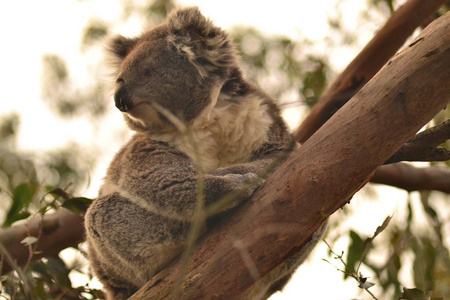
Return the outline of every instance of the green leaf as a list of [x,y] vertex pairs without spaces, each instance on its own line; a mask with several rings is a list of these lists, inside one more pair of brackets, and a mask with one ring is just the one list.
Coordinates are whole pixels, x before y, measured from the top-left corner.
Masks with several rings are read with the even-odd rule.
[[47,266],[53,278],[57,284],[61,287],[72,289],[72,284],[68,275],[69,271],[66,266],[64,262],[58,257],[51,257],[49,258],[48,259]]
[[400,291],[399,273],[402,265],[400,257],[398,253],[394,252],[389,258],[387,262],[385,264],[387,268],[387,280],[382,282],[384,290],[387,290],[392,285],[398,294]]
[[48,299],[45,288],[45,284],[43,280],[38,278],[39,279],[36,279],[34,284],[33,293],[36,299],[43,300]]
[[[56,188],[51,190],[48,192],[57,198],[60,197],[64,200],[68,200],[73,198],[73,196],[64,190],[60,188]],[[61,201],[59,202],[64,202],[62,201]]]
[[83,40],[83,44],[89,46],[102,39],[107,35],[108,31],[108,29],[106,25],[99,22],[94,22],[90,24],[89,24],[84,33]]
[[428,300],[431,298],[425,294],[422,290],[415,288],[410,289],[406,288],[403,288],[403,292],[399,299],[412,300]]
[[7,116],[3,116],[0,125],[0,141],[4,141],[9,138],[16,136],[18,129],[20,121],[20,118],[18,114],[14,113],[11,114]]
[[57,82],[63,82],[68,79],[68,71],[67,66],[65,62],[60,56],[56,55],[48,55],[50,54],[46,55],[42,58],[43,60],[44,68],[48,77],[49,75],[51,79],[56,81]]
[[[347,252],[347,265],[348,269],[352,272],[355,272],[358,264],[360,260],[362,254],[365,248],[365,241],[355,232],[351,230],[350,233],[350,237],[351,241]],[[349,277],[346,274],[344,278],[345,278]]]
[[71,211],[76,214],[80,215],[84,215],[87,209],[92,202],[93,200],[88,198],[82,197],[77,197],[64,201],[63,205],[61,206]]
[[328,218],[330,216],[326,214],[327,213],[321,212],[320,211],[320,216],[324,218]]
[[12,225],[14,223],[18,221],[26,219],[31,216],[31,213],[24,211],[26,212],[20,212],[15,215],[8,218],[3,225],[4,227],[8,227]]
[[421,238],[418,238],[412,246],[415,255],[413,263],[414,278],[414,282],[416,286],[426,290],[432,290],[434,281],[433,276],[436,263],[436,259],[438,256],[438,251],[431,240],[425,237]]
[[49,283],[52,282],[52,278],[50,274],[46,264],[43,260],[40,260],[30,265],[30,271],[34,272],[35,273],[40,275],[38,276],[33,276],[35,277],[39,277],[41,280]]
[[17,186],[13,191],[12,196],[12,201],[11,206],[6,216],[6,218],[3,224],[3,227],[8,227],[12,225],[16,221],[24,219],[30,216],[29,212],[22,210],[26,207],[32,202],[34,196],[37,189],[37,186],[33,184],[23,183]]
[[388,216],[383,222],[381,226],[380,224],[379,228],[378,226],[372,238],[373,239],[387,228],[388,225],[392,218],[392,216]]

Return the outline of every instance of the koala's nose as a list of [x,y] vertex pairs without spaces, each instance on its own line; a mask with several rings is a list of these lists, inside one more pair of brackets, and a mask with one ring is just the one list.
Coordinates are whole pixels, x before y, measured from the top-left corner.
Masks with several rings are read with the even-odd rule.
[[129,98],[126,87],[125,82],[123,79],[119,78],[116,82],[116,89],[114,95],[115,105],[119,110],[123,112],[127,112],[131,107],[130,99]]

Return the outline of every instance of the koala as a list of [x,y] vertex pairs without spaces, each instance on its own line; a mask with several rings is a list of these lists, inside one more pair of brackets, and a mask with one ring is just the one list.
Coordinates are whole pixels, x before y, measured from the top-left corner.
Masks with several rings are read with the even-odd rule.
[[[216,214],[221,215],[236,207],[251,195],[264,179],[297,145],[282,119],[273,99],[244,77],[237,52],[227,33],[217,27],[194,6],[172,12],[164,23],[135,38],[117,36],[111,40],[109,50],[116,62],[114,101],[130,128],[136,132],[115,156],[108,169],[98,196],[85,214],[85,223],[89,257],[93,271],[103,284],[108,299],[127,299],[157,273],[183,252],[197,206],[201,205],[206,209],[230,194],[234,195]],[[321,236],[323,229],[301,251],[261,280],[260,284],[247,292],[242,299],[264,299],[283,287],[290,276]],[[206,232],[210,223],[206,223],[201,232]],[[215,219],[213,214],[208,220]]]

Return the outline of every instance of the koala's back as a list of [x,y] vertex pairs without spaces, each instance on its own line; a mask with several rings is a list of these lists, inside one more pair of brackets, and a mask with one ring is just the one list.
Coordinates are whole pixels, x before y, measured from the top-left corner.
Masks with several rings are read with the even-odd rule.
[[181,251],[184,244],[184,239],[189,228],[189,222],[169,206],[165,207],[163,199],[157,197],[158,193],[153,193],[157,196],[149,198],[149,194],[160,188],[164,189],[165,181],[169,184],[171,180],[183,181],[187,178],[174,178],[177,173],[171,175],[171,167],[177,167],[177,161],[187,161],[186,156],[165,144],[154,141],[142,134],[137,134],[116,156],[112,162],[98,197],[93,203],[86,215],[85,219],[90,253],[90,258],[97,261],[92,264],[100,278],[104,276],[110,279],[114,273],[116,285],[123,285],[125,290],[136,289],[141,286]]

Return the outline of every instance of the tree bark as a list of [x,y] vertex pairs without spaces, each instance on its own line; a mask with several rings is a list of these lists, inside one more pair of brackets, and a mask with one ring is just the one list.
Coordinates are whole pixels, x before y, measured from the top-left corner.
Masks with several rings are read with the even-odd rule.
[[394,55],[416,28],[423,24],[437,9],[445,3],[445,0],[409,0],[403,6],[399,8],[366,46],[358,55],[336,79],[321,96],[319,100],[305,119],[297,129],[294,134],[300,143],[304,142],[319,128],[341,107],[373,77],[383,66]]
[[[130,299],[167,299],[171,295],[181,274],[184,284],[178,285],[182,296],[191,299],[231,299],[237,297],[254,284],[251,273],[263,276],[289,257],[304,244],[325,218],[347,203],[351,198],[367,181],[377,168],[441,110],[450,100],[449,70],[450,66],[450,14],[446,14],[426,28],[416,40],[388,64],[362,89],[292,155],[266,182],[246,204],[200,241],[189,260],[186,273],[182,274],[182,262],[178,260],[158,274]],[[252,268],[247,267],[250,261]],[[279,230],[273,231],[274,226]]]

